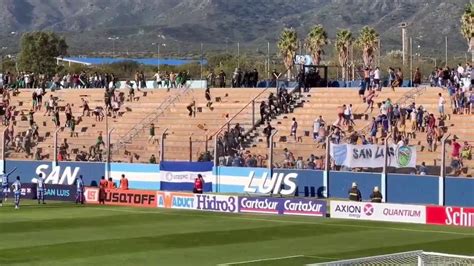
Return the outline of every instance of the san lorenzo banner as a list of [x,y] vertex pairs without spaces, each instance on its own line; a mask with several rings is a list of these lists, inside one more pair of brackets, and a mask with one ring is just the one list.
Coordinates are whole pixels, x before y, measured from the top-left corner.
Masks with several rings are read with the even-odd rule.
[[[384,166],[384,156],[385,150],[383,145],[362,145],[340,144],[331,144],[331,156],[335,161],[337,165],[341,165],[353,168],[363,167],[364,168],[379,168]],[[416,146],[398,146],[395,144],[388,145],[388,166],[399,168],[416,168]]]
[[330,214],[331,218],[353,219],[360,220],[385,221],[392,222],[414,223],[425,224],[426,222],[426,210],[425,206],[398,204],[371,203],[367,202],[332,201],[330,203]]

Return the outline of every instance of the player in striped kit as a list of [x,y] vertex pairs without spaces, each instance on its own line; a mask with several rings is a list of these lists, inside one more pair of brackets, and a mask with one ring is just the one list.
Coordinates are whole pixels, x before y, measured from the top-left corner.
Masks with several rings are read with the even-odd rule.
[[44,199],[45,189],[45,185],[43,177],[43,174],[40,173],[37,180],[37,197],[38,203],[39,205],[42,201],[42,204],[46,204]]
[[15,167],[13,170],[6,174],[1,174],[1,189],[0,194],[1,192],[0,199],[0,206],[4,205],[3,204],[3,201],[7,202],[8,193],[9,185],[8,187],[9,182],[8,179],[9,175],[15,171],[16,169]]
[[82,179],[83,178],[81,174],[76,180],[76,201],[75,201],[77,205],[79,203],[84,204],[84,183]]
[[17,175],[16,180],[11,186],[12,190],[14,194],[15,205],[15,209],[19,209],[20,200],[21,194],[21,188],[20,177],[18,176]]

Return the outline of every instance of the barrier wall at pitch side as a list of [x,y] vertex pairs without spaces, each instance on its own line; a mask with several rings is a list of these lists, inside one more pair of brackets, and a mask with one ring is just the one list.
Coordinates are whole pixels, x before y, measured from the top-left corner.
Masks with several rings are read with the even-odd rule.
[[[440,178],[436,176],[406,175],[397,174],[388,174],[386,180],[387,188],[386,195],[384,195],[386,201],[392,203],[403,203],[431,205],[438,205],[440,196]],[[372,191],[375,186],[382,187],[382,181],[381,174],[376,173],[344,172],[330,172],[328,179],[328,196],[332,198],[347,198],[352,182],[356,182],[362,194],[363,200],[368,200]],[[264,168],[222,167],[218,167],[213,170],[215,181],[213,187],[213,191],[223,193],[245,193],[244,189],[249,183],[251,179],[250,176],[253,172],[254,179],[253,183],[260,180],[265,176],[270,176],[269,170]],[[315,170],[273,169],[273,173],[297,174],[296,183],[297,187],[296,192],[296,196],[311,197],[322,197],[326,191],[324,184],[324,172]],[[474,179],[468,178],[463,178],[447,177],[445,180],[444,197],[445,205],[465,207],[474,207]]]
[[[321,198],[326,195],[332,198],[347,198],[349,188],[353,181],[357,183],[364,200],[368,200],[374,186],[382,187],[382,179],[379,173],[329,172],[327,187],[324,181],[324,172],[315,170],[275,169],[271,173],[265,168],[223,167],[214,167],[212,172],[208,166],[204,169],[200,163],[187,163],[186,169],[172,169],[168,171],[160,170],[160,165],[152,164],[111,163],[108,170],[105,163],[85,162],[61,162],[57,164],[47,161],[27,161],[5,160],[5,173],[17,168],[10,176],[11,181],[17,176],[22,177],[22,182],[29,183],[41,173],[44,175],[48,184],[72,185],[77,177],[82,175],[86,185],[96,185],[102,176],[111,176],[117,184],[122,174],[126,176],[132,189],[150,190],[171,189],[179,191],[190,191],[195,178],[198,173],[203,174],[205,182],[204,188],[207,192],[230,193],[248,193],[244,190],[250,183],[251,178],[256,189],[255,193],[259,193],[259,187],[264,185],[264,175],[268,178],[273,175],[297,175],[294,179],[296,186],[295,196],[300,197],[314,197]],[[388,174],[386,181],[387,190],[384,196],[387,202],[394,203],[427,204],[438,205],[441,197],[440,190],[441,183],[439,177],[435,176]],[[465,178],[447,177],[444,184],[444,201],[446,206],[474,207],[474,178]],[[166,188],[162,186],[166,183]]]

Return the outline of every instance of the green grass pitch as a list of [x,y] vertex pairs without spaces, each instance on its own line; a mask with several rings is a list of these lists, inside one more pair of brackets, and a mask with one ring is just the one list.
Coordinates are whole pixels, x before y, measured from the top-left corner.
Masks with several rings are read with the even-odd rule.
[[302,265],[310,263],[415,250],[420,250],[467,255],[474,255],[474,229],[464,228],[341,220],[307,217],[227,214],[219,213],[103,206],[76,206],[72,203],[50,203],[38,207],[33,201],[24,201],[20,210],[15,210],[10,202],[0,208],[0,265],[216,265]]

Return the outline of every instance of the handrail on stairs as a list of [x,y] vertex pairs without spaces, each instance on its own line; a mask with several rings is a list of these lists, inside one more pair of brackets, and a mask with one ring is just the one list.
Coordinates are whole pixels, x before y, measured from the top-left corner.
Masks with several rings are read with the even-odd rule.
[[227,121],[215,131],[212,134],[208,135],[208,140],[212,140],[212,138],[218,134],[222,129],[228,125],[240,114],[253,102],[257,99],[264,93],[271,89],[270,87],[267,87],[257,95],[254,97],[243,107],[234,115]]
[[190,90],[190,86],[187,86],[183,89],[179,89],[174,97],[169,95],[166,100],[161,103],[155,110],[155,111],[149,114],[134,126],[125,134],[121,137],[113,147],[113,152],[116,152],[123,148],[129,142],[134,138],[144,129],[146,125],[148,125],[153,122],[159,117],[171,106],[175,104],[179,100],[181,96],[187,94]]

